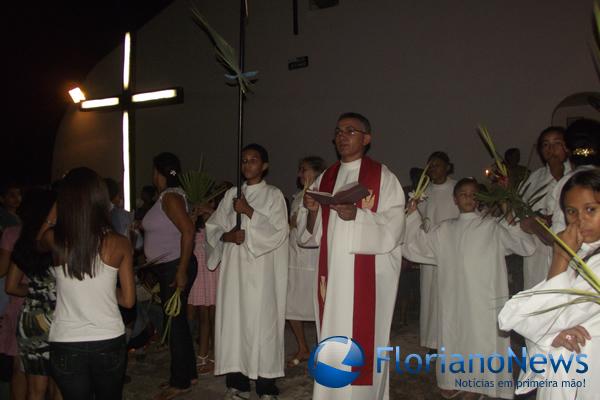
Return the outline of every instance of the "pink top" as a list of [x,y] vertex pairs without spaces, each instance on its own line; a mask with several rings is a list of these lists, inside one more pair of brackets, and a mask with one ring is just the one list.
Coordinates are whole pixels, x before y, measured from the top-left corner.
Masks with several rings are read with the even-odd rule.
[[208,269],[206,259],[205,240],[205,230],[203,229],[196,232],[195,239],[194,254],[197,260],[198,266],[196,278],[190,291],[188,298],[188,304],[196,306],[210,306],[216,304],[216,292],[218,284],[219,268],[212,271]]
[[168,188],[162,192],[151,209],[147,212],[142,221],[142,225],[145,233],[144,238],[144,253],[148,261],[155,260],[159,263],[163,263],[175,260],[180,257],[181,243],[181,234],[178,229],[166,214],[162,208],[162,198],[167,193],[176,193],[184,197],[187,211],[187,202],[185,192],[180,188]]

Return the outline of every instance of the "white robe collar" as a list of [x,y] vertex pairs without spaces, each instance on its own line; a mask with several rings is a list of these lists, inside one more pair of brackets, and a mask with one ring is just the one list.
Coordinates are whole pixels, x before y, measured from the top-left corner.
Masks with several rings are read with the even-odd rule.
[[478,218],[479,218],[480,215],[476,212],[470,212],[468,213],[460,213],[458,219],[461,220],[472,220]]
[[446,177],[446,179],[443,183],[439,184],[436,184],[432,182],[430,186],[431,190],[445,190],[449,187],[453,188],[456,182],[453,181],[450,177]]
[[349,162],[344,162],[340,161],[342,170],[343,169],[346,169],[351,170],[359,168],[361,164],[362,158]]
[[248,185],[245,181],[242,186],[242,191],[245,193],[250,193],[263,189],[267,184],[265,180],[263,179],[262,181],[256,184],[252,185]]

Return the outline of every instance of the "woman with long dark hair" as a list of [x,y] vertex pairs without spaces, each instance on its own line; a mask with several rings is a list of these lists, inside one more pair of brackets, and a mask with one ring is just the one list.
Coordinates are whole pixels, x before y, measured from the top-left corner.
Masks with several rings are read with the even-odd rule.
[[159,193],[158,199],[151,209],[146,213],[142,221],[144,232],[144,250],[147,260],[159,261],[153,268],[158,278],[160,289],[160,295],[163,307],[177,289],[181,289],[181,308],[179,314],[171,319],[169,342],[171,360],[169,381],[161,384],[162,391],[154,398],[158,400],[168,400],[191,391],[191,384],[197,380],[196,364],[192,337],[189,329],[186,306],[189,293],[197,272],[197,263],[192,254],[194,242],[195,227],[190,217],[185,193],[180,186],[179,177],[181,171],[180,160],[173,153],[161,153],[154,158],[153,182]]
[[[78,168],[70,171],[60,183],[56,204],[52,208],[38,235],[41,250],[53,250],[53,272],[56,278],[57,299],[54,319],[49,332],[51,374],[58,385],[65,400],[87,399],[93,396],[97,400],[108,400],[121,399],[127,355],[126,351],[125,328],[117,305],[132,307],[135,301],[135,288],[132,261],[132,249],[128,239],[112,231],[109,216],[109,201],[106,186],[97,173],[88,168]],[[121,287],[117,289],[117,276]]]

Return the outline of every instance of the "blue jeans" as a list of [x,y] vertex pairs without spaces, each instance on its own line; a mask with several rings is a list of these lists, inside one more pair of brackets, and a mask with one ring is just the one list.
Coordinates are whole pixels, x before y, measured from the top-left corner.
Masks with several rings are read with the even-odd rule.
[[96,400],[121,400],[127,357],[125,334],[116,338],[105,340],[82,342],[50,342],[50,371],[60,390],[64,400],[86,400],[94,398]]

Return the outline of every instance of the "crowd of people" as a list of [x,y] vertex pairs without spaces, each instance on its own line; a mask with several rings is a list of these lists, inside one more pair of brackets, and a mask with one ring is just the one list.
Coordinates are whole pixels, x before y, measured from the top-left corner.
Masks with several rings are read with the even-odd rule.
[[[388,346],[394,311],[405,325],[409,309],[418,307],[420,343],[440,365],[441,354],[505,354],[512,343],[507,331],[519,332],[531,353],[562,354],[586,352],[589,356],[589,378],[600,369],[596,360],[600,307],[597,302],[578,302],[573,294],[553,292],[557,289],[598,290],[568,266],[571,258],[531,216],[518,219],[508,202],[492,209],[477,195],[495,184],[513,188],[544,221],[600,275],[600,123],[582,118],[566,128],[552,126],[539,133],[537,148],[543,166],[532,173],[519,163],[519,149],[508,149],[504,155],[507,177],[492,169],[487,186],[470,177],[452,179],[454,167],[447,152],[435,151],[425,160],[430,184],[421,197],[413,194],[423,170],[411,169],[411,186],[405,188],[387,167],[366,154],[377,138],[366,116],[346,112],[337,119],[333,137],[339,161],[328,167],[318,155],[300,159],[296,176],[299,190],[289,202],[281,191],[264,180],[269,168],[269,152],[259,144],[248,144],[241,153],[242,188],[233,187],[207,203],[192,204],[180,183],[181,163],[175,154],[162,153],[153,158],[153,185],[142,188],[140,207],[131,213],[124,210],[120,184],[85,167],[74,168],[49,188],[30,188],[22,195],[18,185],[4,185],[0,194],[0,272],[5,288],[0,299],[0,379],[10,382],[10,399],[120,399],[127,380],[128,350],[142,355],[147,344],[164,336],[170,352],[169,378],[157,387],[156,400],[174,399],[191,391],[201,374],[225,375],[224,399],[249,399],[252,380],[259,399],[278,399],[277,379],[285,376],[285,369],[303,365],[312,355],[304,329],[307,323],[315,323],[319,341],[336,335],[354,339],[364,351],[364,363],[352,384],[334,389],[315,381],[312,399],[389,399],[389,362],[380,367],[377,346]],[[436,381],[442,398],[513,398],[516,389],[499,383],[514,380],[511,371],[461,370],[451,374],[436,365]],[[597,399],[600,385],[591,378],[585,388],[538,388],[538,399]],[[331,193],[355,186],[367,191],[358,201],[328,202],[314,192]],[[511,253],[522,257],[523,292],[514,295],[509,291]],[[340,366],[340,348],[325,347],[310,361]],[[287,355],[283,338],[287,320],[296,340],[296,349]],[[491,384],[465,388],[456,386],[456,378],[485,381]],[[521,372],[520,381],[549,379],[549,375]],[[175,297],[182,303],[174,313],[168,305]],[[565,370],[561,379],[582,378]]]

